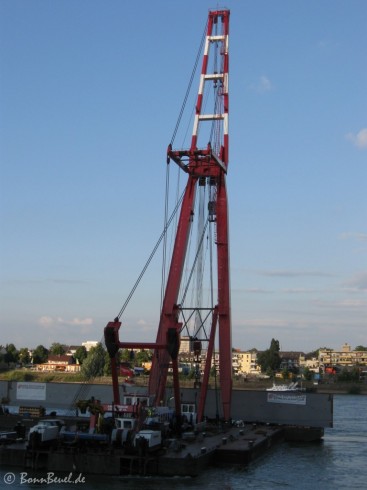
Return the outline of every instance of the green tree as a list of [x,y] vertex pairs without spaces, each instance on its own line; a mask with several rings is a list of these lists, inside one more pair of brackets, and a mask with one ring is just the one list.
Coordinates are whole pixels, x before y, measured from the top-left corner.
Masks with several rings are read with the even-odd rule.
[[19,354],[17,349],[16,349],[15,345],[11,343],[12,344],[7,344],[5,347],[4,361],[9,365],[11,363],[15,363],[17,362],[19,358]]
[[279,369],[281,363],[281,359],[279,353],[280,348],[278,340],[272,339],[271,341],[270,348],[266,350],[259,353],[257,359],[257,364],[261,367],[261,371],[267,373],[271,372],[272,374]]
[[23,365],[25,364],[29,364],[31,361],[31,357],[29,351],[30,350],[26,347],[19,349],[19,360]]
[[315,350],[305,354],[305,359],[309,359],[310,360],[314,358],[318,358],[319,354],[319,349]]
[[309,369],[311,368],[305,367],[302,372],[303,376],[306,381],[311,381],[314,373]]
[[65,354],[65,350],[62,344],[55,342],[50,346],[49,353],[51,355],[61,355]]
[[217,371],[216,366],[213,365],[210,369],[210,377],[214,377],[217,376]]
[[354,350],[357,351],[367,351],[367,347],[361,345],[357,345],[359,346],[356,346]]
[[150,351],[146,350],[142,350],[138,352],[137,351],[135,358],[135,365],[138,366],[143,366],[141,365],[145,362],[150,362],[152,359],[152,354]]
[[87,357],[88,353],[85,347],[86,346],[79,346],[74,355],[74,358],[78,361],[81,366]]
[[189,371],[188,375],[187,373],[187,379],[191,379],[190,380],[195,378],[195,374],[196,374],[195,368],[191,368]]
[[118,357],[120,361],[121,362],[125,362],[134,363],[135,361],[135,352],[132,350],[127,349],[123,349],[119,351]]
[[111,363],[111,359],[107,351],[105,351],[105,362],[104,366],[103,371],[104,376],[109,376],[112,374]]
[[86,379],[89,379],[95,377],[104,375],[105,357],[105,351],[100,342],[97,346],[91,348],[88,353],[87,357],[82,364],[81,371],[83,375]]
[[36,364],[40,364],[46,362],[46,361],[48,357],[48,349],[47,349],[42,345],[38,345],[34,350],[32,354],[33,363]]
[[353,369],[344,368],[339,372],[337,376],[337,380],[341,382],[358,382],[359,380],[359,371],[357,367],[351,368]]

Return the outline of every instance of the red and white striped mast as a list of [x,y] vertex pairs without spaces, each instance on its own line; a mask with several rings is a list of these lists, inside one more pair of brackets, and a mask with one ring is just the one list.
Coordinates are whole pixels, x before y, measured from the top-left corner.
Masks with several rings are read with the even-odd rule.
[[[190,150],[173,150],[170,144],[167,152],[168,160],[173,159],[178,166],[189,175],[182,204],[170,269],[167,282],[156,342],[161,345],[169,336],[173,347],[178,340],[182,325],[178,320],[179,313],[178,296],[185,259],[187,246],[194,208],[196,187],[200,178],[207,178],[216,188],[215,201],[212,202],[212,221],[216,221],[218,285],[218,305],[214,308],[211,332],[208,346],[206,364],[199,401],[198,415],[200,420],[203,414],[214,342],[217,319],[219,324],[219,355],[220,387],[224,419],[230,419],[232,384],[232,356],[229,263],[228,216],[226,177],[228,166],[228,121],[229,99],[228,95],[229,43],[229,10],[209,11],[204,52]],[[149,392],[158,401],[163,400],[170,356],[166,350],[156,350],[150,377]],[[214,146],[209,142],[205,148],[198,148],[199,133],[204,123],[218,125],[216,132],[221,135],[221,141],[217,141]],[[204,90],[208,83],[217,88],[217,97],[218,101],[216,113],[205,113],[203,107]],[[220,46],[220,58],[219,69],[215,72],[208,72],[210,51],[213,45]],[[178,382],[177,359],[171,358],[174,377],[174,393],[177,412],[180,396]],[[222,29],[219,34],[213,33],[214,27]],[[172,350],[178,351],[178,346]]]
[[[181,410],[181,397],[178,376],[178,364],[179,338],[183,325],[179,320],[180,312],[178,298],[189,238],[190,230],[194,215],[195,195],[198,184],[204,180],[215,190],[209,203],[210,221],[216,223],[218,302],[212,309],[211,331],[209,336],[205,367],[198,400],[198,421],[203,419],[204,410],[217,325],[219,323],[219,352],[220,388],[224,420],[229,420],[231,411],[232,375],[232,354],[229,265],[228,212],[226,178],[228,165],[228,57],[229,10],[209,11],[204,52],[190,150],[173,150],[170,144],[167,153],[167,163],[172,159],[188,176],[180,213],[170,267],[162,307],[156,342],[119,342],[120,318],[123,308],[113,322],[109,322],[104,330],[105,342],[111,361],[114,401],[115,405],[120,403],[117,368],[117,355],[119,349],[128,348],[154,349],[154,353],[149,382],[148,392],[158,406],[165,399],[166,381],[169,366],[172,366],[174,387],[175,411],[179,420]],[[206,85],[212,83],[216,96],[215,113],[205,113],[203,107],[203,98]],[[205,123],[210,123],[216,136],[214,144],[210,143],[204,148],[198,148],[199,134]],[[220,46],[220,58],[219,69],[208,72],[210,50],[214,46]],[[220,27],[221,32],[217,34]]]

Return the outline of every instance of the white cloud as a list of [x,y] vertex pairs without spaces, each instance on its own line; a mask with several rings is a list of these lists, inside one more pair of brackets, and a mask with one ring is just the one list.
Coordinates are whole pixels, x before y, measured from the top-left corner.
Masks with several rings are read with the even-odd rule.
[[[247,288],[243,290],[238,290],[241,294],[244,293],[249,293],[262,294],[266,294],[273,293],[273,291],[267,289],[255,287],[251,288]],[[233,293],[233,290],[232,291]]]
[[332,300],[328,301],[322,300],[316,300],[312,303],[315,305],[322,308],[348,308],[346,309],[353,308],[351,309],[358,308],[356,309],[365,308],[367,305],[367,301],[363,299],[352,299],[346,298],[348,299],[336,300]]
[[272,83],[269,79],[269,78],[264,75],[262,75],[257,82],[251,85],[250,88],[255,91],[259,93],[263,93],[268,92],[274,89],[274,87]]
[[81,319],[77,317],[70,320],[62,319],[64,318],[58,317],[42,316],[39,320],[40,325],[46,328],[63,325],[72,326],[88,326],[93,324],[93,318],[88,318]]
[[85,318],[83,319],[75,318],[69,321],[68,321],[61,319],[66,325],[78,326],[83,325],[81,326],[92,325],[93,323],[93,319],[91,318]]
[[54,319],[52,317],[46,316],[42,316],[39,320],[40,325],[44,327],[48,327],[53,325],[54,323]]
[[316,270],[309,270],[311,271],[303,270],[305,271],[299,270],[294,270],[281,269],[277,270],[266,270],[254,271],[259,275],[269,277],[329,277],[333,275],[322,271]]
[[350,141],[357,147],[361,149],[367,148],[367,128],[362,128],[357,134],[351,133],[346,134],[346,138]]
[[367,241],[367,235],[366,233],[356,232],[345,232],[340,235],[340,239],[344,240],[349,239],[355,239],[358,241]]
[[249,320],[245,320],[244,325],[245,328],[250,327],[265,328],[269,328],[273,329],[275,328],[279,329],[288,328],[294,325],[289,321],[285,319],[281,318],[275,319],[277,318],[254,318]]
[[347,287],[348,287],[361,291],[366,291],[367,289],[367,271],[362,272],[358,273],[353,277],[346,283]]
[[325,51],[334,50],[334,49],[339,47],[340,46],[339,42],[337,42],[331,39],[321,39],[318,43],[318,47],[323,51]]

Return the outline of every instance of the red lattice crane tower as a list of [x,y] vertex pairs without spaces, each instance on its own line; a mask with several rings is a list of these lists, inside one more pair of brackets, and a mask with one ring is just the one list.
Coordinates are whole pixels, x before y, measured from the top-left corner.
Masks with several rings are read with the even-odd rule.
[[[229,56],[228,52],[229,26],[230,10],[209,11],[198,93],[196,101],[194,122],[190,148],[175,150],[170,143],[167,152],[167,163],[173,160],[188,177],[182,201],[170,266],[162,306],[156,341],[152,343],[126,343],[119,341],[118,332],[121,324],[118,317],[105,328],[106,345],[112,360],[112,372],[115,377],[114,386],[115,403],[119,403],[118,387],[116,369],[114,369],[116,354],[119,348],[154,348],[154,353],[148,388],[149,393],[158,406],[165,398],[168,369],[172,368],[176,415],[180,416],[180,392],[178,370],[178,354],[180,343],[180,335],[184,325],[182,318],[182,306],[179,301],[179,296],[190,232],[194,215],[195,197],[199,186],[208,185],[210,189],[208,207],[208,219],[215,227],[215,239],[217,263],[217,302],[211,309],[210,332],[206,337],[205,362],[198,394],[198,420],[203,418],[210,371],[215,347],[216,334],[218,333],[220,388],[223,418],[228,421],[231,412],[232,370],[231,316],[230,295],[228,211],[226,180],[228,166],[228,116],[229,108],[228,85]],[[214,94],[214,111],[206,112],[205,94],[209,88]],[[192,340],[199,352],[201,344],[198,333]],[[201,137],[207,137],[205,144],[200,148]],[[215,51],[215,61],[212,68],[210,64],[214,56]]]

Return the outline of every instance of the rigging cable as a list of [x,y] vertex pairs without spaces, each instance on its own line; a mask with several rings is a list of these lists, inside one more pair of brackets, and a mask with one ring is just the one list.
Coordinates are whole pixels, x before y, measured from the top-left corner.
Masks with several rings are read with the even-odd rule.
[[[204,41],[206,37],[206,32],[207,30],[208,20],[205,24],[204,32],[202,36],[197,54],[190,78],[189,82],[181,108],[171,139],[170,144],[172,146],[179,128],[181,121],[191,89],[203,47]],[[161,308],[162,308],[165,291],[166,273],[167,249],[167,236],[165,233],[164,237],[163,252],[162,262],[161,295]],[[168,209],[169,187],[169,176],[170,172],[169,169],[170,167],[168,163],[166,171],[165,205],[164,222],[164,229],[168,229],[167,223]],[[177,183],[177,192],[180,185]]]
[[184,196],[183,192],[171,215],[160,236],[147,261],[140,274],[133,287],[121,309],[119,313],[116,318],[120,319],[129,302],[133,295],[149,265],[154,256],[172,221],[180,206]]
[[[163,247],[162,263],[161,280],[161,297],[160,312],[162,309],[164,298],[165,289],[166,275],[167,239],[167,232],[164,236]],[[168,211],[169,184],[170,176],[170,165],[167,163],[166,174],[165,200],[164,221],[164,229],[166,228]]]
[[209,221],[208,218],[203,229],[202,234],[200,238],[200,242],[198,246],[197,252],[192,266],[191,272],[189,276],[185,290],[183,294],[182,299],[180,302],[181,305],[184,304],[187,292],[194,272],[195,266],[199,256],[202,244]]
[[183,114],[192,85],[197,68],[202,51],[204,42],[206,35],[207,26],[208,22],[206,22],[204,30],[198,51],[193,70],[192,71],[190,79],[182,105],[180,111],[176,124],[171,140],[170,144],[173,145],[174,140],[176,136]]

